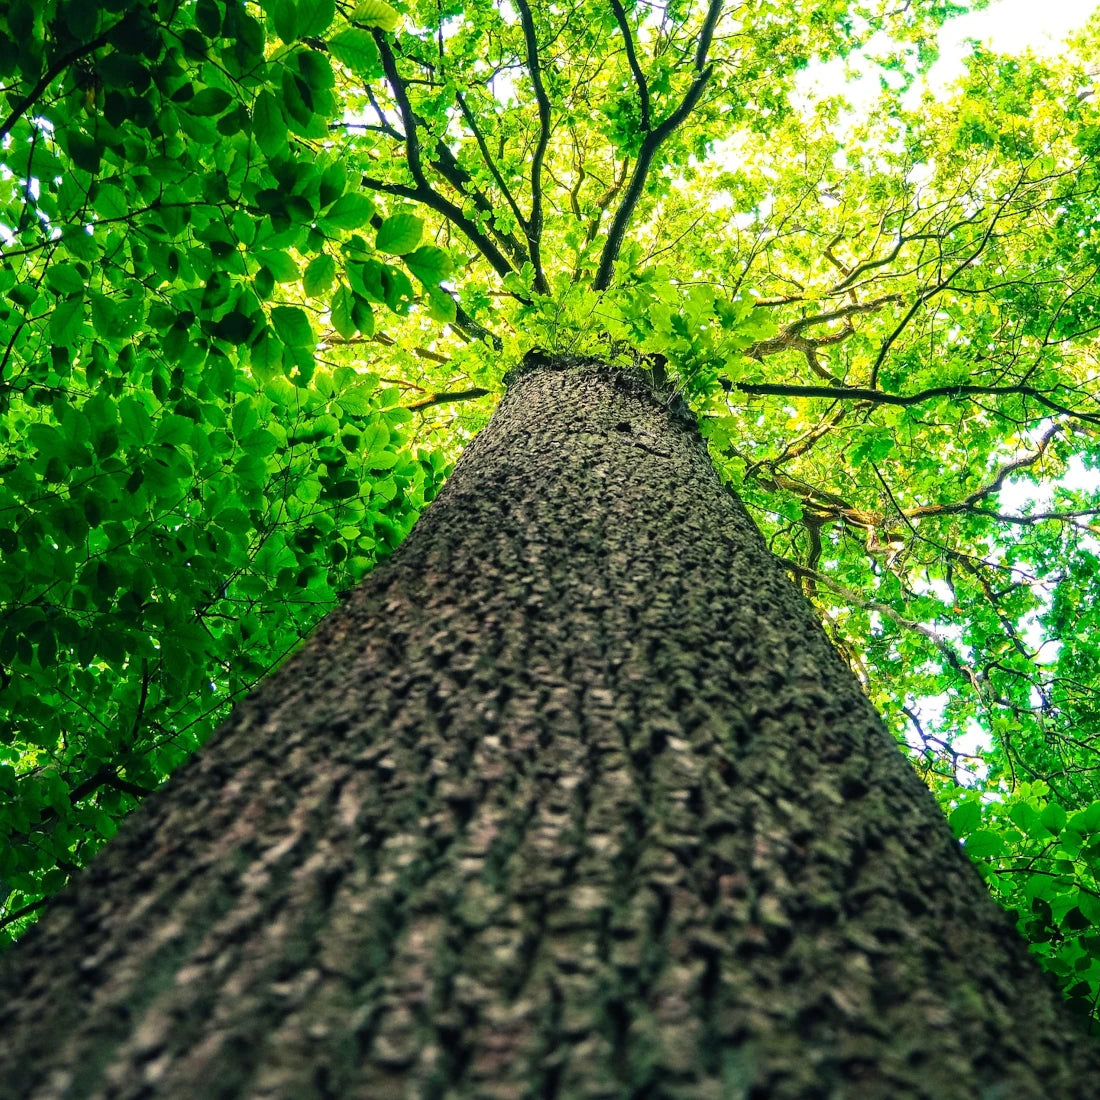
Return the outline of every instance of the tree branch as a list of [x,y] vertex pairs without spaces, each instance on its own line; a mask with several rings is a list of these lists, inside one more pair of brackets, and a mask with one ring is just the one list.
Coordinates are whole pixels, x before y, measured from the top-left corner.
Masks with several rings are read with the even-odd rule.
[[120,791],[131,795],[138,798],[144,798],[153,793],[153,789],[143,787],[122,778],[113,773],[106,777],[104,781],[106,785]]
[[416,119],[404,83],[397,70],[396,60],[388,42],[380,30],[375,30],[374,37],[378,47],[386,77],[391,87],[405,130],[406,161],[416,184],[415,188],[394,184],[389,184],[363,176],[363,186],[385,193],[399,195],[421,203],[445,217],[470,240],[502,278],[515,270],[497,247],[462,210],[433,189],[424,173],[421,147],[416,135]]
[[1100,426],[1100,414],[1077,411],[1060,404],[1035,387],[1024,385],[997,386],[965,385],[949,385],[931,388],[907,395],[891,394],[869,388],[840,386],[808,386],[780,383],[738,383],[730,383],[732,390],[755,396],[819,397],[856,400],[907,407],[942,397],[964,398],[983,396],[1025,396],[1062,415]]
[[456,100],[470,129],[474,136],[483,160],[503,195],[518,223],[521,227],[526,228],[526,220],[490,152],[480,129],[477,124],[476,117],[470,109],[461,93],[456,92]]
[[640,148],[634,172],[622,201],[614,216],[601,257],[593,288],[598,291],[606,290],[611,284],[614,265],[622,246],[627,227],[643,191],[651,164],[660,146],[685,120],[700,100],[713,71],[713,65],[706,65],[706,58],[722,6],[722,0],[711,0],[695,52],[696,75],[677,108],[654,128],[648,130]]
[[403,407],[412,411],[421,410],[437,405],[466,400],[476,399],[487,395],[492,391],[479,387],[475,387],[466,390],[434,393],[428,395],[422,399]]
[[648,132],[651,128],[649,87],[646,78],[641,69],[636,53],[633,34],[628,23],[626,12],[620,0],[611,0],[611,5],[623,36],[626,54],[638,91],[642,130]]
[[0,141],[7,137],[14,126],[56,77],[76,61],[107,43],[117,24],[117,22],[88,42],[71,50],[54,61],[27,94],[18,101],[10,113],[0,125]]
[[[823,378],[839,385],[840,381],[820,363],[817,354],[819,349],[843,341],[855,331],[849,319],[854,315],[872,312],[891,302],[899,302],[903,297],[899,294],[891,294],[863,303],[855,302],[831,311],[805,317],[788,324],[774,336],[756,343],[744,350],[743,354],[758,361],[769,355],[785,350],[795,350],[803,353],[814,373]],[[821,337],[812,338],[801,335],[805,330],[816,325],[828,323],[835,320],[844,320],[844,324],[839,330]]]
[[975,248],[966,255],[951,271],[948,275],[933,286],[921,292],[911,307],[882,345],[872,367],[869,378],[869,387],[876,388],[878,373],[891,347],[921,307],[935,296],[951,285],[952,280],[975,260],[985,248],[1001,216],[1026,179],[1026,170],[1020,177],[999,205]]
[[486,339],[497,352],[503,350],[503,342],[501,338],[472,317],[456,301],[456,315],[455,326],[470,339]]
[[21,918],[45,906],[50,899],[45,897],[23,906],[19,909],[7,914],[2,918],[0,918],[0,929],[1,929]]
[[427,183],[413,187],[401,184],[394,184],[363,175],[361,185],[371,190],[404,198],[424,205],[440,214],[465,235],[502,278],[514,271],[512,265],[492,241],[481,232],[473,221],[464,214],[461,209],[430,187]]
[[924,516],[950,514],[966,511],[975,511],[975,505],[982,499],[999,491],[1007,477],[1021,469],[1027,468],[1041,459],[1053,437],[1063,431],[1062,424],[1053,424],[1042,436],[1035,451],[1005,464],[999,468],[988,483],[980,487],[961,501],[951,503],[925,505],[910,509],[900,510],[906,518],[918,518]]
[[536,148],[531,161],[531,185],[532,203],[531,214],[526,224],[526,229],[532,265],[534,269],[534,286],[539,293],[546,294],[549,290],[541,260],[541,238],[543,223],[542,169],[551,129],[551,108],[543,82],[533,17],[527,0],[516,0],[523,31],[527,56],[527,66],[536,97],[539,121],[539,133]]
[[512,234],[497,230],[493,225],[494,209],[492,202],[488,198],[474,183],[470,174],[456,159],[446,142],[440,139],[436,145],[437,159],[431,162],[432,166],[462,195],[470,199],[477,210],[486,220],[489,230],[514,259],[521,263],[528,258],[527,251],[521,242]]
[[798,575],[812,579],[818,584],[823,585],[842,597],[851,604],[862,609],[876,612],[902,627],[921,634],[933,642],[957,670],[962,668],[958,657],[945,637],[927,625],[904,617],[891,606],[872,600],[866,600],[857,593],[845,587],[826,575],[811,569],[793,560],[777,556],[777,561],[786,569]]

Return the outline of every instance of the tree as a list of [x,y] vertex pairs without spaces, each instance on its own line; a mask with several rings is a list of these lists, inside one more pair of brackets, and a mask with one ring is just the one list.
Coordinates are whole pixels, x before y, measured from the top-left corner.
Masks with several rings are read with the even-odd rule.
[[[1088,1007],[1100,986],[1092,649],[1087,608],[1095,585],[1094,492],[1061,486],[1049,507],[999,508],[996,495],[1014,476],[1043,470],[1054,479],[1095,455],[1096,408],[1088,348],[1096,311],[1094,110],[1080,66],[976,55],[953,105],[908,108],[892,93],[863,119],[846,118],[835,101],[797,109],[787,94],[806,61],[877,46],[885,78],[903,86],[928,59],[940,5],[910,5],[892,15],[837,2],[808,19],[785,6],[749,12],[584,5],[574,10],[410,7],[405,17],[375,1],[337,14],[323,3],[273,3],[263,11],[207,0],[191,6],[123,2],[88,14],[16,2],[0,54],[11,107],[0,128],[7,138],[5,424],[4,635],[8,768],[7,927],[15,931],[209,728],[409,526],[481,414],[459,418],[453,436],[415,426],[417,413],[501,389],[501,369],[533,345],[643,366],[692,406],[719,466],[766,525],[772,548],[821,609],[829,632],[888,716],[916,730],[918,760],[970,852],[1074,998]],[[991,737],[979,770],[960,774],[959,731],[979,718]],[[1038,629],[1061,642],[1053,662],[1033,639]]]
[[967,862],[938,808],[711,464],[692,418],[656,400],[647,382],[589,361],[535,357],[396,557],[379,567],[197,757],[148,801],[11,958],[1,1019],[5,1081],[23,1080],[22,1095],[297,1096],[930,1096],[1089,1096],[1100,1052],[1063,1017],[1061,1003]]

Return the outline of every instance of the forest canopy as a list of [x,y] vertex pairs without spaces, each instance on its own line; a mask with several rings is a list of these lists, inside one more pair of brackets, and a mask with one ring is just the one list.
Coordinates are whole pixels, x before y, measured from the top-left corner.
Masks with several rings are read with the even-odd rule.
[[[1100,992],[1100,567],[1100,417],[1095,336],[1100,327],[1100,117],[1093,85],[1100,26],[1095,19],[1057,60],[972,48],[963,78],[943,97],[920,91],[942,22],[977,5],[939,0],[720,3],[268,0],[9,0],[0,18],[0,940],[13,940],[121,821],[409,530],[503,390],[505,371],[535,347],[641,368],[696,413],[718,469],[739,494],[934,793],[994,893],[1082,1011],[1095,1013]],[[800,73],[858,53],[882,89],[870,106],[806,94]]]

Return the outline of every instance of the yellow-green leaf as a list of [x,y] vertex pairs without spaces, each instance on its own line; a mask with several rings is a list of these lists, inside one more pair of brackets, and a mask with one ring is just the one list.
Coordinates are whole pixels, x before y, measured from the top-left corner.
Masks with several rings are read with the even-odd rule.
[[401,18],[400,13],[384,0],[361,0],[355,9],[351,17],[352,21],[366,26],[377,27],[386,32],[394,32]]

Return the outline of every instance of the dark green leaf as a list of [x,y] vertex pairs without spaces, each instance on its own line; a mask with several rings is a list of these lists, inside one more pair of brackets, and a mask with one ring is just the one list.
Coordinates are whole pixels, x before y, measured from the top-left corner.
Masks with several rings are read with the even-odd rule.
[[333,257],[326,253],[322,253],[313,259],[306,268],[303,278],[303,286],[306,294],[311,297],[317,296],[327,291],[334,281],[336,273],[336,265]]
[[290,347],[311,347],[315,341],[307,315],[301,308],[281,306],[272,309],[271,318],[276,333],[282,341]]

